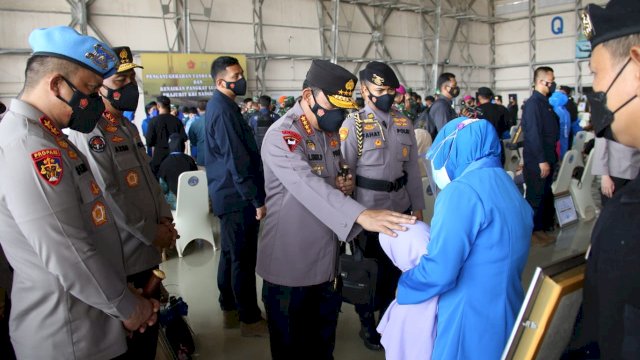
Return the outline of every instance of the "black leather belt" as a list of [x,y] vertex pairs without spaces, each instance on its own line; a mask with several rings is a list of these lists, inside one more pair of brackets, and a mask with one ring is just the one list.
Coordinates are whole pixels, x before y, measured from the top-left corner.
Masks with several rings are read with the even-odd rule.
[[382,191],[387,192],[398,191],[404,187],[407,183],[408,178],[407,173],[403,170],[403,176],[399,177],[393,182],[382,180],[372,179],[357,175],[356,178],[356,186],[367,189],[377,191]]

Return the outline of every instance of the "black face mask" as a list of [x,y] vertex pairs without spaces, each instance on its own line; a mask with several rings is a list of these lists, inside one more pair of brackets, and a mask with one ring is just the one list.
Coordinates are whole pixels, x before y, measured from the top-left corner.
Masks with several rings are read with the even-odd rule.
[[226,81],[226,88],[231,90],[233,91],[235,95],[237,95],[241,96],[246,94],[247,84],[245,79],[243,78],[242,78],[234,82],[230,82]]
[[460,88],[457,86],[453,86],[455,87],[451,87],[450,91],[449,89],[449,94],[454,98],[458,97],[460,93]]
[[395,95],[386,94],[381,96],[373,96],[370,91],[367,87],[367,90],[369,90],[369,99],[374,103],[376,108],[385,113],[389,112],[394,102]]
[[631,60],[631,57],[619,71],[612,82],[607,89],[606,92],[595,92],[587,96],[588,98],[591,110],[591,123],[597,137],[603,137],[607,139],[615,141],[611,127],[611,125],[614,120],[614,115],[637,97],[637,94],[631,97],[614,111],[610,110],[607,105],[607,95],[610,90],[624,70]]
[[112,104],[115,109],[122,111],[136,111],[138,104],[139,93],[138,89],[137,84],[133,83],[128,84],[123,86],[118,89],[112,89],[104,86],[107,90],[107,95],[105,98]]
[[58,95],[57,97],[71,107],[72,111],[69,124],[69,128],[84,133],[89,133],[94,130],[95,127],[105,109],[102,99],[98,93],[87,95],[80,91],[69,81],[63,77],[62,78],[73,91],[73,95],[70,101],[67,101]]
[[550,97],[551,97],[556,90],[557,86],[556,82],[547,82],[547,86],[549,90],[548,94],[545,96]]
[[329,132],[334,132],[338,131],[343,122],[346,117],[345,110],[340,108],[328,110],[321,106],[319,104],[317,100],[313,94],[312,95],[315,103],[311,109],[317,120],[319,128],[324,131]]

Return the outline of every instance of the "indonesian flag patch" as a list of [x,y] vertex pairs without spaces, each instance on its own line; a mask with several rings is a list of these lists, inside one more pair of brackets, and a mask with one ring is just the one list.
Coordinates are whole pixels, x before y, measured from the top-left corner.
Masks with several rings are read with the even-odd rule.
[[36,171],[47,183],[54,186],[60,183],[63,173],[62,155],[60,149],[42,149],[31,154],[32,160],[34,163]]
[[296,147],[300,143],[302,139],[301,135],[294,131],[286,130],[282,130],[283,138],[286,144],[291,152],[295,151]]

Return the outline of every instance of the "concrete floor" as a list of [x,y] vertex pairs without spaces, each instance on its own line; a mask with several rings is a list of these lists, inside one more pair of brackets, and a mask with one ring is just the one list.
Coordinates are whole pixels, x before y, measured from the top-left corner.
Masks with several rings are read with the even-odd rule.
[[[215,281],[220,252],[214,251],[209,243],[194,240],[188,247],[183,258],[178,258],[176,254],[161,266],[168,276],[164,283],[169,292],[183,297],[189,306],[188,321],[194,332],[197,351],[195,359],[253,360],[270,359],[269,339],[249,338],[240,337],[240,330],[222,330],[222,314],[217,301],[219,292]],[[545,265],[552,261],[586,250],[589,242],[592,227],[595,221],[581,222],[559,231],[556,243],[546,247],[532,245],[528,262],[523,273],[523,285],[526,290],[536,267]],[[337,331],[337,341],[334,355],[335,359],[384,359],[384,353],[371,351],[365,348],[358,336],[359,322],[352,305],[343,304]],[[262,285],[262,280],[258,277],[257,290],[259,296]],[[214,228],[215,236],[220,233]]]

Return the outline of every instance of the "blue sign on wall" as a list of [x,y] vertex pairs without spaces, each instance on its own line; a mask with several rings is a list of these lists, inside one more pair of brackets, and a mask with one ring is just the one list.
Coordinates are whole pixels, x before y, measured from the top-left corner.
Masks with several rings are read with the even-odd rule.
[[558,35],[563,34],[564,30],[564,22],[562,17],[560,16],[555,16],[551,21],[551,30],[554,35]]

